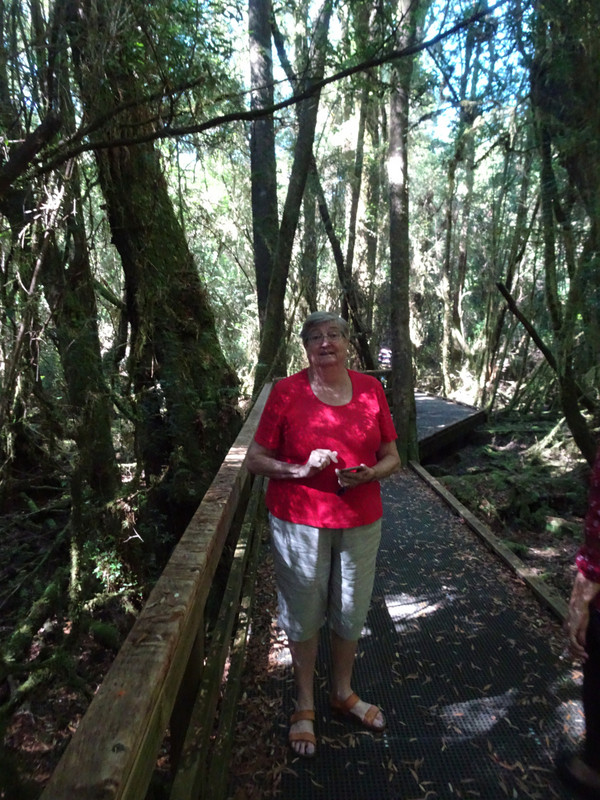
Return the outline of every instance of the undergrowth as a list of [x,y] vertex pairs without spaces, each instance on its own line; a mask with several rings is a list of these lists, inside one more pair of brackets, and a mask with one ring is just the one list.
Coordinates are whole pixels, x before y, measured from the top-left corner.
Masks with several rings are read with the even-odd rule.
[[565,596],[569,593],[573,575],[573,558],[582,541],[582,525],[587,505],[589,468],[563,422],[552,414],[529,417],[505,413],[495,417],[480,427],[458,448],[441,456],[425,466],[464,505],[522,559],[527,561]]

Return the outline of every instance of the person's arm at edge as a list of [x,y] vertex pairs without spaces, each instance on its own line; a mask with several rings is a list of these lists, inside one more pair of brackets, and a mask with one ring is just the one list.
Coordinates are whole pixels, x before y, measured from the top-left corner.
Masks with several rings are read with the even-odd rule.
[[578,571],[573,584],[565,627],[569,641],[569,648],[573,656],[585,660],[587,656],[585,646],[591,606],[600,591],[600,451],[599,449],[593,468],[584,527],[585,540],[576,557],[576,563]]
[[572,589],[569,605],[569,611],[565,626],[569,641],[569,649],[574,657],[585,660],[587,656],[585,647],[586,643],[586,634],[589,621],[590,607],[592,602],[600,591],[600,584],[588,579],[582,572],[578,570]]

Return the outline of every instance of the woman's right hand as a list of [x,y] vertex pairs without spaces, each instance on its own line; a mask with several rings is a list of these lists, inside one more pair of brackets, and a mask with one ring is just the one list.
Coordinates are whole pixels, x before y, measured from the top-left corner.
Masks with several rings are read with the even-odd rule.
[[313,450],[305,464],[291,463],[279,460],[276,451],[264,447],[253,440],[248,449],[246,464],[248,470],[254,474],[261,475],[275,479],[301,479],[317,474],[332,462],[337,463],[338,457],[337,451],[321,448]]
[[324,469],[331,463],[337,463],[338,459],[337,451],[319,448],[312,451],[305,465],[306,473],[304,477],[311,477]]

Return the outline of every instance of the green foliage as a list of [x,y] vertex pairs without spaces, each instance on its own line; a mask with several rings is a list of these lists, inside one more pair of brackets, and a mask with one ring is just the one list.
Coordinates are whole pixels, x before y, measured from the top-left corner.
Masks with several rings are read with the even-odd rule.
[[125,569],[120,556],[115,550],[110,550],[102,552],[96,549],[88,548],[87,557],[92,556],[94,565],[93,570],[93,574],[100,582],[106,591],[112,592],[122,585],[122,581],[125,573]]
[[[490,438],[487,443],[470,445],[460,452],[452,475],[445,475],[440,478],[452,493],[477,516],[485,521],[509,541],[518,541],[519,531],[549,531],[560,537],[580,536],[580,523],[575,519],[585,511],[588,486],[581,472],[581,458],[571,443],[560,437],[549,440],[549,435],[556,427],[554,418],[526,420],[521,416],[512,415],[498,418],[478,432],[478,438]],[[545,441],[547,445],[542,449],[538,444]],[[470,466],[460,468],[463,461]]]
[[30,604],[30,608],[12,632],[3,650],[4,656],[10,661],[23,659],[28,652],[32,642],[38,631],[45,623],[47,619],[64,608],[65,602],[64,586],[65,570],[59,569],[38,598],[28,590],[23,589],[24,594],[22,600],[23,606],[27,609],[26,599]]
[[90,624],[89,631],[93,638],[97,642],[102,646],[116,652],[119,648],[121,644],[121,637],[119,631],[115,625],[105,622],[97,620],[93,620]]
[[513,541],[508,539],[504,539],[503,542],[510,550],[519,556],[526,556],[529,550],[528,546],[522,543]]

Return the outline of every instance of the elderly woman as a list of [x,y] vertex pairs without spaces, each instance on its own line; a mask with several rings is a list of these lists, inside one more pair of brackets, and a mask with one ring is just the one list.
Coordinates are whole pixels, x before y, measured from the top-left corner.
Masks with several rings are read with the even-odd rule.
[[400,469],[400,461],[395,442],[396,434],[382,386],[377,379],[346,369],[349,330],[346,321],[331,312],[315,312],[307,318],[301,332],[309,367],[277,383],[270,394],[248,454],[248,469],[269,478],[266,500],[270,515],[273,554],[281,626],[288,636],[296,687],[296,711],[290,719],[289,743],[297,755],[308,757],[315,755],[314,674],[319,632],[326,619],[331,633],[332,679],[330,702],[333,711],[351,718],[373,731],[382,731],[386,723],[379,708],[360,699],[352,690],[352,674],[358,640],[368,612],[374,580],[376,557],[380,539],[382,510],[379,481]]
[[557,761],[557,768],[562,778],[583,796],[593,798],[600,798],[600,449],[597,454],[590,481],[589,500],[584,526],[585,540],[576,557],[577,572],[573,586],[569,606],[569,611],[565,626],[569,640],[570,650],[573,657],[583,662],[583,707],[586,725],[586,732],[584,748],[581,754],[561,754]]

